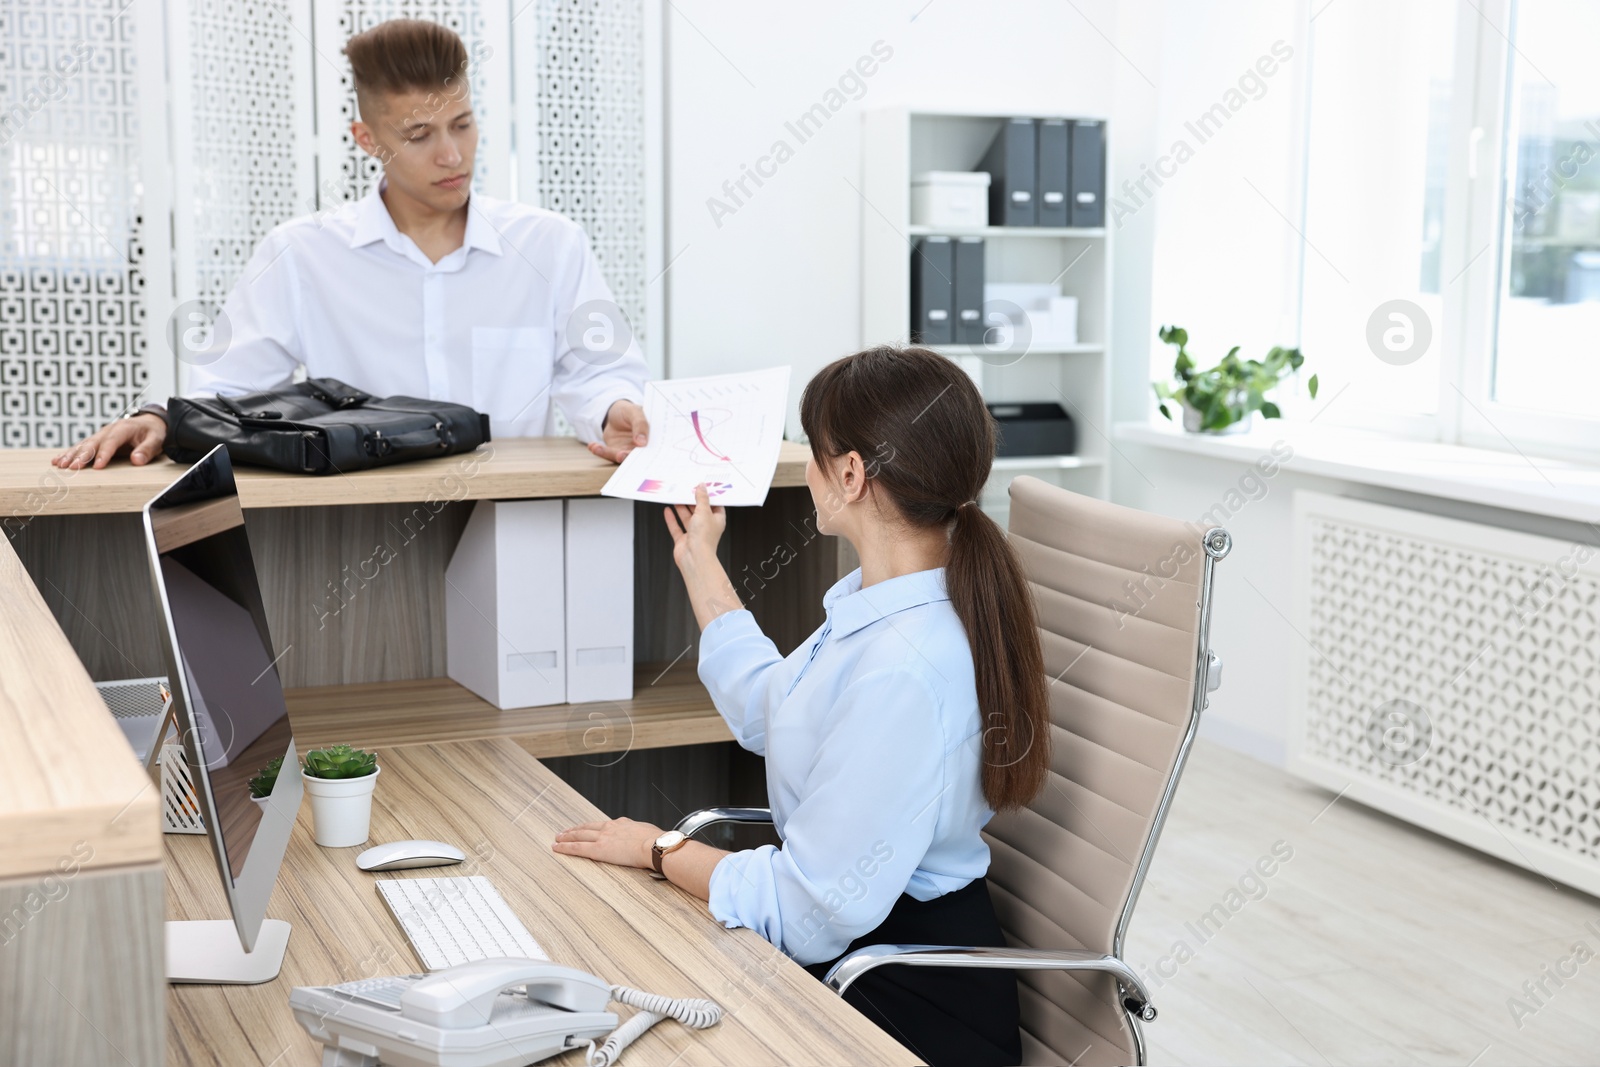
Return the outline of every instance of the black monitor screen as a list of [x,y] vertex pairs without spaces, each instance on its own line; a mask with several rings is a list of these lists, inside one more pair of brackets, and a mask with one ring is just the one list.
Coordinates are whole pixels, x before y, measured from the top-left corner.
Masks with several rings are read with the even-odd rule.
[[[179,717],[203,761],[227,869],[233,880],[239,880],[263,817],[264,804],[251,798],[250,780],[290,749],[291,729],[250,546],[232,472],[224,453],[216,463],[210,456],[150,504],[149,522],[159,561],[159,573],[176,642],[176,670],[171,672],[174,698],[188,708],[189,718]],[[290,766],[286,775],[298,775],[298,768]]]

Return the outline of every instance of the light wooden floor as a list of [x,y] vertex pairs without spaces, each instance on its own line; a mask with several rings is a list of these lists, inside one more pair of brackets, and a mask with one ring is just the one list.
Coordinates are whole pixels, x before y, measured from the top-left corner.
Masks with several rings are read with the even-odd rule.
[[[1146,977],[1161,1017],[1144,1028],[1152,1064],[1600,1064],[1600,901],[1373,811],[1334,794],[1212,743],[1197,743],[1130,928],[1127,958]],[[1200,919],[1280,840],[1294,852],[1258,890],[1222,922],[1196,934]],[[1509,998],[1526,996],[1521,985],[1554,970],[1580,941],[1591,955],[1560,988],[1549,978],[1537,1012],[1514,1023]],[[1180,940],[1194,953],[1187,963],[1161,962]]]

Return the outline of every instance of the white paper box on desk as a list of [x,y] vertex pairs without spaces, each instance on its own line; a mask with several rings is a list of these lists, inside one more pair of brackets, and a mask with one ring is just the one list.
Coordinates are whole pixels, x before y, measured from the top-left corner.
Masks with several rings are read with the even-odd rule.
[[446,571],[447,675],[501,710],[566,702],[564,501],[555,500],[477,501]]
[[574,498],[566,501],[566,587],[567,701],[571,703],[630,699],[633,694],[633,616],[634,502],[607,498]]

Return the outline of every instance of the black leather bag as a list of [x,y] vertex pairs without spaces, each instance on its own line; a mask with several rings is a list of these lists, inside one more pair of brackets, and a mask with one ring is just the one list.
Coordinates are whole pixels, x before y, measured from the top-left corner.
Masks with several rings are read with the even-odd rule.
[[218,444],[226,444],[231,461],[291,472],[317,474],[343,473],[473,450],[490,439],[489,417],[464,405],[401,396],[379,399],[332,378],[315,378],[279,389],[233,397],[171,398],[167,410],[168,430],[163,451],[176,462],[195,463]]

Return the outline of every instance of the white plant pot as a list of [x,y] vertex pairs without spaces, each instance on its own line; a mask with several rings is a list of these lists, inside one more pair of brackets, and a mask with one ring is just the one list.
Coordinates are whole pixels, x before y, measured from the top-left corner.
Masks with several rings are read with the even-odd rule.
[[1252,428],[1256,413],[1252,410],[1242,419],[1219,430],[1202,430],[1201,425],[1201,411],[1186,404],[1182,404],[1183,426],[1186,432],[1219,435],[1226,435],[1248,433]]
[[341,779],[321,779],[301,772],[306,794],[310,798],[314,828],[314,841],[320,846],[332,848],[350,847],[366,843],[369,835],[372,795],[380,768],[375,768],[373,774],[357,778]]

